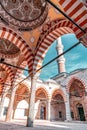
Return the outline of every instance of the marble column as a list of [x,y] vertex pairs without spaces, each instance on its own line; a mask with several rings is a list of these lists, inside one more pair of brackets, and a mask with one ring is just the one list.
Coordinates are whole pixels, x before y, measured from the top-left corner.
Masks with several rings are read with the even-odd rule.
[[[58,65],[59,73],[66,72],[65,67],[65,60],[64,55],[63,55],[59,57],[57,61],[58,63]],[[61,38],[60,36],[57,40],[57,52],[59,56],[61,53],[63,53],[63,47],[61,39]]]
[[10,121],[12,118],[13,112],[13,108],[15,96],[16,89],[13,89],[11,93],[11,95],[9,103],[8,109],[5,121]]
[[35,76],[33,77],[31,77],[31,90],[30,94],[29,107],[29,111],[27,119],[27,125],[25,126],[29,127],[33,127],[34,119],[34,114],[35,110],[34,112],[35,106],[35,95],[36,87],[36,83],[37,77]]
[[71,115],[70,104],[69,98],[69,94],[67,92],[66,98],[67,96],[67,99],[65,103],[66,113],[66,121],[72,121]]
[[47,111],[48,115],[48,119],[50,122],[51,116],[51,100],[49,99],[47,103],[48,103],[47,107],[48,105],[48,111],[47,109],[48,113]]
[[2,110],[4,109],[3,106],[4,108],[4,104],[6,93],[6,89],[4,88],[6,88],[5,84],[3,87],[2,85],[3,89],[1,97],[0,106],[0,118],[2,115]]
[[5,95],[2,95],[0,103],[0,118],[2,116],[3,104],[4,106]]

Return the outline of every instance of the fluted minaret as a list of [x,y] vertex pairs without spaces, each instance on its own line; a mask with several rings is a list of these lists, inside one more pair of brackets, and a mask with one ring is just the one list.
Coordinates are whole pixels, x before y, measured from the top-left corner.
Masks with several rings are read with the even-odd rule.
[[[59,73],[66,72],[65,67],[65,59],[63,54],[62,56],[58,58],[57,62],[58,62]],[[57,52],[59,56],[61,53],[63,53],[63,47],[61,39],[61,38],[60,36],[57,40]]]

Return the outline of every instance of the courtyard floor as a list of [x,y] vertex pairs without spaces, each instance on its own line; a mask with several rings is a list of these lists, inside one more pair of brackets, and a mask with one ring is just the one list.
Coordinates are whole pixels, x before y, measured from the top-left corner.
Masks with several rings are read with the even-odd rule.
[[1,120],[0,121],[0,130],[87,130],[87,123],[85,122],[53,122],[45,121],[37,120],[39,121],[36,120],[34,124],[34,127],[32,128],[30,127],[26,127],[26,122],[24,121],[17,121],[5,122]]

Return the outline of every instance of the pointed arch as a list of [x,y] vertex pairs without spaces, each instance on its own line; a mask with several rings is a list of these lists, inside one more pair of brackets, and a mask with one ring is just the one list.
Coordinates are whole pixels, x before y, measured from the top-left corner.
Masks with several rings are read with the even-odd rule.
[[[86,34],[82,33],[80,30],[80,33],[77,27],[76,29],[76,26],[72,24],[69,20],[61,19],[57,19],[55,20],[54,20],[45,24],[42,29],[42,32],[40,37],[38,41],[38,42],[37,46],[38,44],[36,51],[34,65],[34,71],[35,71],[41,67],[42,66],[42,62],[44,58],[49,47],[54,41],[55,40],[59,37],[65,34],[71,33],[75,33],[77,37],[78,38],[82,38],[80,39],[84,42],[86,41],[85,37],[86,39]],[[87,24],[86,14],[86,10],[84,10],[84,14],[83,21],[80,22],[83,23],[84,23],[84,30],[86,30]],[[84,44],[87,45],[87,43]]]
[[46,88],[40,86],[40,88],[39,86],[36,90],[36,97],[39,93],[43,92],[44,93],[46,98],[49,99],[49,94]]
[[49,22],[43,26],[42,32],[38,42],[38,45],[36,51],[34,65],[34,71],[36,71],[38,69],[42,66],[42,62],[44,58],[49,47],[54,41],[55,40],[59,37],[65,34],[71,33],[75,33],[74,32],[72,29],[72,23],[70,21],[62,19],[59,19],[52,21],[49,23]]
[[0,76],[0,83],[3,84],[4,82],[2,78]]
[[16,90],[16,99],[18,102],[26,98],[27,97],[29,97],[30,89],[28,84],[24,82],[20,84],[18,84],[20,85],[15,88]]
[[63,92],[62,90],[58,89],[54,89],[51,96],[52,99],[53,95],[60,94],[63,98],[65,102],[66,100],[66,96]]
[[[4,64],[0,64],[1,67],[6,71],[8,76],[7,76],[6,80],[7,81],[3,81],[2,84],[3,85],[2,94],[5,94],[5,96],[7,92],[10,88],[11,86],[12,88],[12,85],[14,77],[14,73],[11,67],[8,66]],[[4,85],[4,82],[6,83]],[[6,86],[6,84],[7,84],[7,85]]]
[[24,56],[26,60],[28,65],[29,70],[30,74],[33,70],[32,65],[33,67],[33,55],[32,51],[28,45],[23,39],[22,37],[17,34],[17,33],[10,29],[5,27],[0,27],[0,38],[3,38],[8,40],[14,44],[20,49]]
[[[17,69],[17,70],[14,77],[13,82],[13,86],[14,86],[20,82],[20,80],[19,80],[21,76],[21,75],[23,72],[23,70],[19,69]],[[27,64],[26,60],[25,62],[24,60],[20,65],[19,67],[21,68],[25,68]]]
[[81,83],[84,87],[86,91],[86,86],[83,80],[80,79],[76,77],[72,77],[69,81],[66,87],[66,91],[69,93],[70,88],[72,83],[76,80],[78,80],[80,83],[81,81]]
[[[84,32],[85,30],[87,34],[87,12],[87,8],[85,7],[86,5],[82,2],[84,1],[78,0],[72,0],[74,1],[68,0],[58,0],[59,3],[62,7],[67,15],[71,18],[83,29],[84,29]],[[87,47],[87,35],[86,33],[86,35],[84,35],[84,34],[79,28],[74,25],[73,24],[73,29],[77,37],[80,38],[82,36],[83,36],[82,40]]]
[[11,84],[12,84],[14,76],[14,73],[12,69],[10,69],[12,68],[4,64],[0,64],[0,65],[7,73],[10,78],[10,80]]

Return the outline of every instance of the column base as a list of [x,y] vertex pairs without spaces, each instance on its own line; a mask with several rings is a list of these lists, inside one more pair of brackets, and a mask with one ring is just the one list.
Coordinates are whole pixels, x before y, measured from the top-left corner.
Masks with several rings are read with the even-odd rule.
[[11,119],[5,119],[5,122],[11,122],[13,120]]
[[33,127],[33,122],[28,116],[26,127]]
[[65,122],[71,122],[72,120],[73,119],[69,119],[65,120]]

